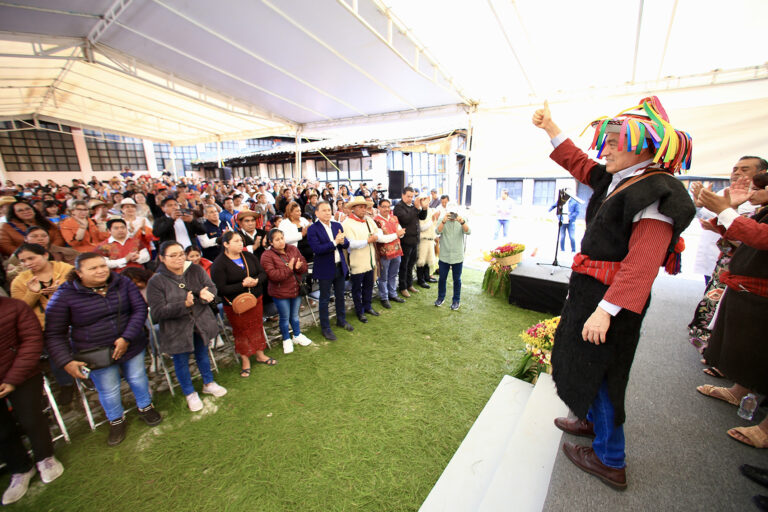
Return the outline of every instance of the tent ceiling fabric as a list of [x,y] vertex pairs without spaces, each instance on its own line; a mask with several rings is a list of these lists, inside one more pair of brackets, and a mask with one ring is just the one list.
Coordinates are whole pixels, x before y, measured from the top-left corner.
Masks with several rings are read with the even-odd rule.
[[[243,0],[227,2],[225,10],[220,2],[190,2],[182,0],[59,0],[54,3],[38,0],[21,3],[0,2],[0,64],[6,74],[13,69],[14,80],[4,82],[1,117],[35,114],[179,143],[220,138],[225,140],[246,133],[287,133],[304,123],[319,122],[462,103],[462,98],[430,60],[418,57],[414,43],[394,29],[388,41],[381,41],[381,28],[387,34],[388,20],[369,0],[359,0],[357,14],[343,1],[293,0],[289,2]],[[155,87],[133,75],[138,73],[156,84],[172,83],[169,89],[184,90],[187,96]],[[41,46],[19,43],[40,41],[52,36],[72,39]],[[57,45],[78,44],[82,45],[27,58]],[[219,102],[228,108],[215,108]]]
[[[767,79],[768,46],[762,43],[763,22],[768,16],[768,3],[763,0],[735,0],[726,5],[714,0],[667,0],[547,2],[532,0],[232,0],[225,2],[177,0],[0,0],[0,119],[37,117],[183,145],[199,142],[253,137],[375,122],[387,116],[401,121],[469,108],[513,108],[547,99],[567,102],[614,93],[645,94],[653,90]],[[712,87],[712,103],[718,103],[718,87]],[[735,37],[711,37],[715,34],[737,33]],[[715,68],[727,71],[710,75]]]

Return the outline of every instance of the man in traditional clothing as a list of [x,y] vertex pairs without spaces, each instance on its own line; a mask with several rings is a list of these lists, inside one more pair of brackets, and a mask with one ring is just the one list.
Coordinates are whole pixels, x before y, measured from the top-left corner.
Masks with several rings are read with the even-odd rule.
[[126,221],[121,218],[117,218],[108,220],[107,225],[110,235],[106,241],[99,245],[96,251],[105,256],[109,268],[121,273],[126,267],[133,267],[144,268],[142,265],[150,261],[150,255],[141,238],[137,236],[129,237]]
[[390,300],[401,303],[405,301],[397,295],[398,274],[402,253],[399,238],[405,234],[405,230],[400,225],[396,216],[391,214],[391,201],[385,198],[379,202],[378,214],[373,219],[385,235],[395,233],[399,237],[385,244],[377,244],[380,268],[378,283],[378,288],[382,306],[387,309],[391,308]]
[[679,236],[695,216],[695,208],[685,188],[672,174],[690,166],[692,142],[688,134],[674,129],[658,99],[651,97],[613,118],[602,118],[592,123],[596,130],[592,145],[605,160],[604,166],[592,160],[563,135],[552,119],[547,105],[533,113],[533,124],[547,132],[555,149],[550,156],[578,180],[594,189],[586,213],[587,226],[579,252],[574,258],[568,296],[555,337],[552,357],[553,375],[558,394],[576,415],[578,419],[556,418],[555,425],[566,433],[595,438],[591,447],[565,442],[562,450],[575,465],[617,489],[626,489],[624,424],[625,419],[624,400],[629,373],[639,338],[642,321],[648,307],[651,287],[661,264],[673,273],[679,272]]
[[352,295],[358,319],[365,324],[367,320],[366,314],[379,317],[379,313],[372,308],[373,272],[376,262],[376,242],[383,243],[389,243],[398,238],[398,233],[384,235],[374,221],[365,214],[369,203],[361,196],[356,196],[346,204],[351,210],[350,216],[342,224],[345,236],[349,241],[349,257],[350,279],[352,285]]

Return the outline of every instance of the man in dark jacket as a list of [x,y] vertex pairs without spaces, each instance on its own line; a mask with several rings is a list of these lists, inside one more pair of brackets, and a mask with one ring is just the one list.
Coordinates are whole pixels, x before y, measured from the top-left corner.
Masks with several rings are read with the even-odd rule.
[[415,193],[413,188],[408,186],[404,188],[401,201],[395,206],[393,212],[406,232],[400,241],[403,252],[399,270],[399,292],[406,297],[410,297],[410,293],[417,293],[418,291],[413,285],[413,271],[417,258],[417,249],[419,242],[420,230],[419,221],[426,219],[428,212],[427,208],[417,209],[413,203]]
[[162,207],[164,215],[155,219],[153,227],[153,232],[155,236],[159,238],[158,245],[168,240],[180,242],[185,249],[191,245],[198,246],[196,237],[199,235],[205,235],[206,231],[199,222],[195,221],[193,214],[189,210],[182,211],[177,201],[172,198],[166,198],[162,203]]

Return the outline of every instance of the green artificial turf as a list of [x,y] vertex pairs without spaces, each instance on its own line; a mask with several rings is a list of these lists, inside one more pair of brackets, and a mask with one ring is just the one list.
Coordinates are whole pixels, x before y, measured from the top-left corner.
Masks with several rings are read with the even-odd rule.
[[[165,392],[155,397],[155,404],[165,419],[161,425],[149,429],[132,410],[128,415],[128,438],[117,448],[106,447],[107,425],[94,432],[75,431],[71,445],[57,444],[56,454],[65,466],[65,473],[52,484],[43,485],[37,476],[27,496],[8,510],[105,511],[345,511],[417,511],[504,374],[510,372],[523,352],[518,333],[547,315],[511,307],[504,298],[489,297],[481,292],[482,272],[466,269],[463,276],[462,305],[458,313],[450,310],[448,301],[440,308],[434,307],[436,285],[387,311],[374,302],[381,315],[363,326],[351,313],[352,334],[337,328],[338,342],[326,342],[316,327],[305,332],[316,343],[286,356],[277,347],[268,353],[280,361],[274,368],[255,364],[250,378],[241,378],[235,366],[223,367],[216,380],[230,391],[223,398],[204,397],[205,410],[190,414],[183,397]],[[7,474],[0,479],[2,490],[9,483]]]

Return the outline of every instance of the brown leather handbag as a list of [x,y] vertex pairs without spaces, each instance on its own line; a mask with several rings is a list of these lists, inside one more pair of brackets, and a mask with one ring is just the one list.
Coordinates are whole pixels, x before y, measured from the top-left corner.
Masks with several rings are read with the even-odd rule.
[[[255,307],[258,303],[258,298],[251,293],[248,287],[248,291],[240,294],[231,301],[229,301],[234,312],[239,315],[248,311]],[[246,272],[246,276],[249,277],[249,271],[246,259],[244,255],[242,257]]]

